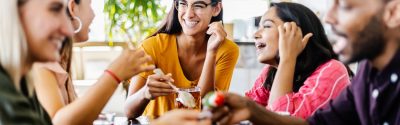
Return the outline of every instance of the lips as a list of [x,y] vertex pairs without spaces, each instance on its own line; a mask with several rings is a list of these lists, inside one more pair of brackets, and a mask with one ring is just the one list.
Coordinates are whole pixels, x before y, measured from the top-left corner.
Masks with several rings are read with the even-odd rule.
[[333,27],[332,26],[332,31],[337,35],[341,37],[347,38],[348,36],[344,33],[338,30],[337,28]]
[[53,37],[51,38],[50,39],[50,40],[54,47],[57,51],[61,49],[62,47],[62,43],[64,42],[65,38],[66,37]]
[[192,28],[196,26],[199,22],[200,21],[194,21],[184,20],[185,25],[189,28]]
[[257,49],[261,49],[265,47],[266,47],[266,43],[259,41],[255,41],[255,45]]
[[335,53],[339,54],[343,52],[343,51],[346,47],[347,43],[347,40],[343,37],[339,37],[337,40],[337,41],[334,46],[334,48],[333,48]]
[[266,47],[266,44],[264,42],[256,41],[255,44],[255,46],[257,50],[257,54],[260,54],[262,50]]

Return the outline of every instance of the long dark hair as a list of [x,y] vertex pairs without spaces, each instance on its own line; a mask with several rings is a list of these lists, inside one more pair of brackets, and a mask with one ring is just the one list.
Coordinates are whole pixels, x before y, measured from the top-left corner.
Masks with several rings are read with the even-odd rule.
[[[333,49],[325,33],[325,31],[318,17],[309,9],[301,4],[285,2],[279,3],[271,3],[269,7],[275,7],[277,15],[283,22],[294,22],[302,29],[303,36],[309,33],[313,33],[313,35],[310,39],[304,50],[301,52],[297,58],[295,68],[293,84],[293,91],[296,92],[304,85],[304,81],[322,64],[332,59],[338,59],[338,55],[334,53]],[[271,88],[275,75],[277,68],[270,68],[266,81],[265,79],[264,87],[268,90]],[[349,76],[353,76],[351,70],[347,67],[348,73],[349,71]]]
[[[71,74],[71,64],[72,56],[73,42],[72,38],[68,37],[70,38],[65,39],[62,45],[62,47],[60,51],[61,59],[60,63],[63,68],[69,73],[67,74]],[[71,20],[72,20],[72,18],[71,14],[70,14],[68,9],[70,8],[68,6],[66,11]],[[75,3],[80,4],[81,0],[74,0]]]
[[[72,58],[73,42],[74,42],[72,38],[70,37],[63,41],[62,47],[60,51],[61,59],[60,63],[63,68],[67,71],[70,76],[71,74],[71,62]],[[73,19],[69,11],[69,7],[67,7],[67,11],[66,9],[67,14],[70,18],[72,21]],[[75,3],[80,4],[81,0],[73,0]]]
[[[172,7],[165,18],[164,19],[156,32],[149,37],[154,36],[160,33],[173,34],[179,33],[182,32],[182,28],[179,22],[178,16],[178,12],[176,8],[175,10],[175,5],[174,7],[176,1],[180,1],[178,0],[174,0]],[[221,8],[220,14],[216,16],[211,18],[211,22],[222,21],[223,15],[223,8]],[[211,2],[221,2],[221,0],[211,0]],[[218,4],[214,4],[212,6],[214,7]]]
[[[76,94],[72,84],[72,70],[71,72],[73,49],[73,40],[71,37],[67,37],[69,38],[65,39],[59,52],[61,56],[60,64],[64,70],[68,73],[69,76],[65,83],[68,94],[68,102],[66,103],[70,103],[76,99]],[[68,6],[66,11],[68,15],[71,19],[72,21],[72,17],[70,13],[69,12],[69,8]],[[80,4],[81,0],[74,0],[75,3]]]

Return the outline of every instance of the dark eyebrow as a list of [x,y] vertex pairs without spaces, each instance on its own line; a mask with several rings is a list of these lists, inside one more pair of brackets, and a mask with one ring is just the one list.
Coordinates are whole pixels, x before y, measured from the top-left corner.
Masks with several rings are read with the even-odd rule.
[[207,5],[207,3],[203,1],[196,1],[192,4],[203,4]]
[[52,8],[64,8],[64,3],[59,1],[53,1],[55,2],[51,2],[50,4]]

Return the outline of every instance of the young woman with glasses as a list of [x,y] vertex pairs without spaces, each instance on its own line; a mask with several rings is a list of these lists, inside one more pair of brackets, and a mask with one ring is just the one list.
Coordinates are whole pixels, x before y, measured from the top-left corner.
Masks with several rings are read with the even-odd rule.
[[239,50],[237,45],[230,40],[226,39],[227,35],[222,24],[222,4],[220,0],[174,0],[174,9],[171,9],[168,15],[163,22],[158,31],[144,41],[140,47],[149,55],[152,57],[152,64],[159,68],[170,75],[156,75],[151,72],[146,72],[139,75],[130,86],[129,93],[125,106],[126,114],[129,118],[135,118],[143,114],[152,118],[156,118],[168,111],[174,108],[175,92],[167,82],[170,82],[179,88],[183,88],[200,87],[201,97],[208,92],[216,90],[221,91],[227,91],[230,85],[231,77],[238,58]]

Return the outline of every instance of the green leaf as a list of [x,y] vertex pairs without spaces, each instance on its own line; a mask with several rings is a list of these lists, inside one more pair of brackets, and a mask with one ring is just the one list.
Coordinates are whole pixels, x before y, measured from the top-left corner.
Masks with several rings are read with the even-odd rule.
[[[139,41],[146,37],[152,33],[157,29],[157,25],[159,21],[163,18],[166,13],[166,7],[159,4],[161,0],[105,0],[104,11],[106,18],[105,20],[106,24],[105,29],[109,38],[111,43],[114,36],[129,36],[128,39],[123,40],[134,40]],[[114,35],[118,33],[120,35]]]

